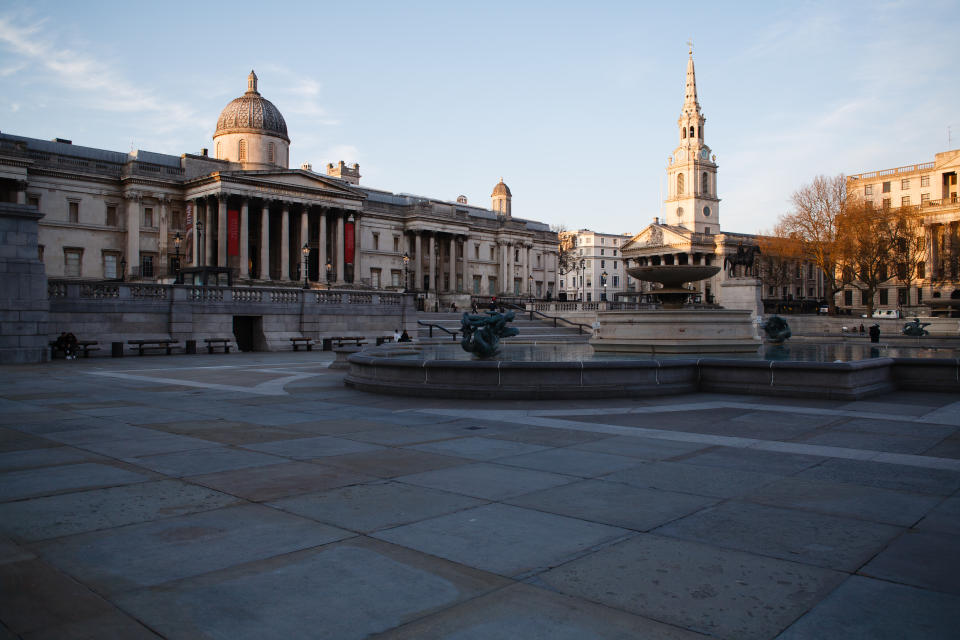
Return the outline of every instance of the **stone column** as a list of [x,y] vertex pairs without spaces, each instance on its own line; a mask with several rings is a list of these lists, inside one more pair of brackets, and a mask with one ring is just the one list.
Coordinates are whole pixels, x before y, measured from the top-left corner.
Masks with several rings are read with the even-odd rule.
[[289,202],[283,201],[282,206],[280,249],[281,261],[281,266],[280,281],[288,281],[292,278],[290,276],[289,225]]
[[270,267],[269,214],[269,206],[270,202],[267,200],[262,201],[261,218],[260,260],[260,269],[259,278],[262,280],[271,280]]
[[413,289],[418,291],[422,288],[423,281],[422,274],[423,276],[422,235],[420,231],[416,231],[414,234],[415,252],[415,278],[416,278]]
[[204,266],[212,266],[214,263],[213,248],[214,228],[212,223],[213,219],[209,196],[204,199],[204,257]]
[[362,245],[360,227],[360,215],[356,213],[352,213],[348,215],[354,219],[354,244],[353,267],[353,283],[358,285],[361,281],[361,253]]
[[461,253],[462,266],[461,270],[462,272],[463,290],[472,295],[473,291],[472,276],[469,267],[468,255],[470,247],[469,246],[469,236],[464,236],[462,243],[462,255]]
[[344,254],[345,245],[344,238],[344,216],[342,211],[337,215],[336,244],[336,254],[337,258],[336,273],[336,280],[337,284],[345,284],[344,271],[345,267]]
[[[140,193],[127,193],[123,195],[127,200],[127,242],[126,253],[127,269],[130,275],[139,275],[140,251],[140,231],[141,197]],[[123,274],[124,278],[128,274]]]
[[227,210],[227,195],[222,193],[218,197],[218,214],[217,218],[218,222],[217,235],[217,267],[228,267],[228,233]]
[[456,237],[452,234],[449,239],[448,272],[449,270],[449,282],[448,291],[456,292]]
[[240,223],[240,233],[239,237],[240,247],[240,266],[239,277],[242,279],[249,279],[249,202],[248,198],[243,198],[241,204],[239,225]]
[[298,256],[300,267],[307,272],[301,274],[300,281],[309,275],[309,263],[305,263],[303,258],[302,249],[304,245],[309,245],[309,206],[305,204],[301,208],[300,225],[298,248]]
[[27,194],[28,182],[25,180],[18,180],[17,183],[17,190],[16,203],[22,205],[26,205],[27,201]]
[[158,246],[159,260],[164,267],[161,271],[166,274],[166,267],[169,263],[167,258],[168,254],[169,231],[168,216],[168,208],[169,198],[161,194],[158,198],[160,205],[158,231]]
[[327,225],[326,210],[321,208],[319,219],[319,255],[318,260],[320,277],[326,281],[326,276],[327,250],[326,246],[327,242]]
[[38,222],[44,216],[34,209],[23,204],[0,203],[0,266],[0,306],[3,321],[0,339],[0,364],[42,363],[49,359],[48,341],[51,331],[55,334],[68,327],[49,325],[49,302],[45,269],[38,255]]
[[429,271],[430,285],[429,289],[439,292],[439,288],[436,279],[436,242],[437,238],[435,233],[431,233],[429,240]]
[[197,228],[197,224],[200,219],[200,199],[196,198],[192,200],[193,210],[192,220],[193,228],[193,240],[191,250],[191,265],[195,267],[199,265],[200,252],[199,237]]

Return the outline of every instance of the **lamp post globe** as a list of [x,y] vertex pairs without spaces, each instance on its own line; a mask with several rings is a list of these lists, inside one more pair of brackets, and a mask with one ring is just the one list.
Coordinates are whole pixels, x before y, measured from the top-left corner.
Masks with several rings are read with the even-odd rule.
[[608,275],[606,271],[603,271],[601,276],[602,292],[602,301],[606,301],[607,299],[606,289],[607,285],[607,281]]
[[179,231],[174,235],[175,256],[175,260],[174,264],[175,268],[175,284],[183,284],[180,257],[180,248],[182,241],[182,236]]
[[329,258],[325,266],[326,274],[327,286],[329,290],[330,284],[332,276],[332,264]]

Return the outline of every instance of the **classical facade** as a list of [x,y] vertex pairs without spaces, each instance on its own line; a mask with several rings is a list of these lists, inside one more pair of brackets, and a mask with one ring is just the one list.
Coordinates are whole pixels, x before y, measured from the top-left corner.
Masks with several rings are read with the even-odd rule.
[[[904,282],[895,275],[877,290],[873,308],[901,308],[925,305],[944,312],[960,312],[960,202],[958,198],[958,173],[960,169],[960,148],[935,154],[934,161],[851,175],[847,178],[848,193],[871,203],[879,211],[888,211],[901,207],[918,207],[923,223],[923,265],[913,282]],[[847,286],[838,296],[838,307],[859,311],[867,306],[858,287]],[[955,304],[946,303],[955,299]]]
[[171,281],[182,268],[207,266],[229,269],[239,284],[279,284],[410,290],[447,301],[470,294],[534,293],[539,296],[553,295],[557,271],[557,237],[546,224],[512,216],[511,191],[502,180],[493,189],[490,208],[468,204],[465,197],[449,200],[386,192],[360,184],[359,165],[326,164],[326,174],[314,172],[310,165],[289,169],[289,135],[281,112],[259,92],[257,75],[249,73],[246,92],[228,104],[220,114],[213,137],[214,151],[175,156],[140,150],[126,153],[79,146],[60,138],[48,141],[0,133],[0,199],[35,206],[44,216],[39,225],[39,245],[48,276],[59,278]]
[[566,269],[561,270],[558,290],[568,301],[614,301],[618,299],[618,295],[628,291],[639,291],[638,282],[627,276],[625,269],[626,264],[621,253],[622,246],[630,240],[630,235],[607,234],[586,229],[560,232],[561,249],[568,256]]
[[[721,230],[717,158],[706,143],[705,121],[698,98],[693,57],[690,50],[686,70],[684,102],[677,123],[678,145],[668,159],[666,169],[669,188],[665,203],[665,219],[655,218],[651,224],[622,245],[621,253],[629,265],[716,265],[722,268],[717,275],[695,284],[703,301],[723,304],[723,285],[731,276],[731,272],[724,268],[726,257],[761,244],[757,235],[730,232]],[[780,277],[775,284],[764,278],[764,258],[760,257],[755,272],[764,283],[763,297],[767,300],[785,301],[818,300],[823,296],[823,275],[804,264],[792,265],[789,278]],[[641,290],[649,290],[651,285],[645,282]]]

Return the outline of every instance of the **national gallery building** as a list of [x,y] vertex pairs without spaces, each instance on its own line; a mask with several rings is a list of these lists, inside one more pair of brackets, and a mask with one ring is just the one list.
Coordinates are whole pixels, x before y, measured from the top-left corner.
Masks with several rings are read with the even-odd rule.
[[554,296],[558,262],[558,240],[547,224],[512,217],[511,192],[502,179],[493,189],[490,209],[469,204],[464,196],[447,200],[392,193],[360,185],[359,164],[327,163],[324,174],[314,172],[310,165],[289,169],[289,138],[285,120],[277,108],[259,93],[257,76],[251,71],[245,93],[228,104],[220,114],[213,137],[213,152],[175,156],[140,150],[127,153],[78,146],[59,138],[49,141],[0,133],[0,201],[34,205],[44,216],[39,225],[40,257],[50,278],[171,282],[181,270],[207,266],[231,275],[238,284],[300,285],[346,287],[419,291],[446,304],[471,294]]

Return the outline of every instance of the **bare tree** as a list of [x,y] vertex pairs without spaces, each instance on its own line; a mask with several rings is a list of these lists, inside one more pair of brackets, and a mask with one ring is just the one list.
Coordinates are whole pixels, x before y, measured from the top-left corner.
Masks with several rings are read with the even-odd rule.
[[760,266],[760,278],[763,285],[779,292],[793,281],[799,264],[803,256],[802,249],[802,244],[797,237],[791,235],[780,222],[772,231],[761,234],[758,238],[758,245],[761,251]]
[[839,243],[842,248],[842,269],[853,276],[849,283],[860,290],[862,302],[866,306],[868,317],[873,315],[876,293],[882,284],[893,275],[891,246],[887,227],[891,216],[889,207],[878,210],[866,202],[850,198],[844,211],[838,221],[838,235]]
[[831,315],[836,313],[835,295],[847,282],[845,276],[848,271],[843,269],[845,244],[840,237],[839,222],[847,207],[848,196],[845,176],[826,177],[821,175],[816,177],[810,184],[803,186],[794,193],[791,199],[795,210],[781,217],[778,227],[783,234],[800,242],[803,258],[818,267],[824,275],[824,287]]
[[907,293],[905,300],[898,300],[898,306],[910,304],[909,294],[913,281],[924,279],[927,254],[925,243],[925,231],[922,215],[918,206],[904,206],[890,211],[883,229],[890,254],[891,266],[898,280],[905,285]]
[[558,269],[561,274],[567,273],[574,269],[575,260],[574,258],[575,250],[576,232],[568,231],[565,225],[561,224],[551,225],[551,231],[557,233],[559,241],[558,252]]

